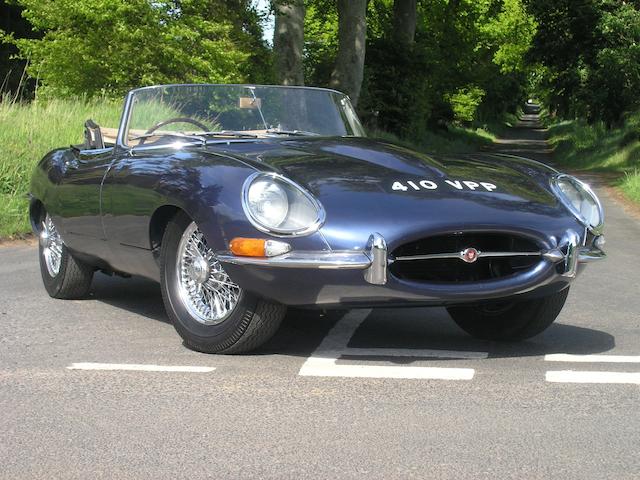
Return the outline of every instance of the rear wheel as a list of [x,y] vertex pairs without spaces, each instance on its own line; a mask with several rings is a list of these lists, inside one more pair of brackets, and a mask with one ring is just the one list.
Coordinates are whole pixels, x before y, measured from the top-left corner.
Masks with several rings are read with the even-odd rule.
[[165,308],[175,327],[187,346],[195,350],[207,353],[240,353],[255,349],[271,338],[278,328],[286,311],[286,307],[262,300],[242,289],[230,279],[195,223],[183,214],[178,214],[168,225],[164,233],[161,250],[161,286]]
[[562,309],[568,295],[569,287],[561,291],[547,297],[529,300],[499,303],[495,302],[482,305],[448,307],[447,310],[457,325],[472,336],[479,339],[503,341],[515,341],[527,339],[541,333],[553,323]]
[[88,294],[92,281],[94,270],[91,266],[73,257],[63,242],[56,227],[50,215],[46,214],[43,220],[39,234],[39,260],[42,279],[47,292],[52,298],[67,299],[75,299],[84,297]]

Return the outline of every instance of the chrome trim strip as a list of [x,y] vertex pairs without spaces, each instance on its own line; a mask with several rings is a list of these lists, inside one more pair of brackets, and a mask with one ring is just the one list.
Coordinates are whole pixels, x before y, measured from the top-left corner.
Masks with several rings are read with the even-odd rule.
[[389,261],[387,247],[385,240],[380,233],[373,233],[369,238],[367,246],[368,257],[371,259],[371,266],[365,270],[364,277],[368,283],[376,285],[385,285],[387,282],[387,269]]
[[574,231],[571,230],[567,232],[566,239],[566,246],[567,252],[565,256],[565,270],[562,276],[570,278],[576,278],[579,257],[580,241],[580,236]]
[[116,140],[116,145],[122,149],[130,151],[130,147],[127,145],[126,138],[126,132],[128,129],[128,125],[130,120],[132,104],[133,103],[134,91],[131,91],[126,95],[122,114],[121,116],[119,128]]
[[[436,259],[463,259],[464,255],[462,251],[458,252],[442,253],[425,255],[405,256],[397,257],[393,260],[395,261],[431,260]],[[484,252],[478,251],[478,255],[477,258],[502,257],[533,256],[545,256],[547,252]]]
[[159,84],[136,88],[129,91],[129,93],[134,93],[155,88],[178,87],[191,87],[212,86],[235,87],[258,88],[272,87],[282,89],[287,89],[310,90],[332,92],[347,97],[346,94],[337,90],[328,88],[305,86],[283,85],[250,84],[231,84],[209,83],[175,83],[171,84]]
[[251,265],[269,267],[302,268],[333,269],[356,269],[363,270],[369,268],[372,262],[369,256],[362,251],[321,251],[295,252],[296,251],[273,257],[242,257],[236,256],[227,252],[221,254],[217,254],[217,259],[222,262],[238,265]]
[[564,253],[559,249],[554,249],[543,253],[542,256],[553,263],[558,263],[562,261],[564,261],[565,257]]
[[605,252],[596,248],[585,248],[580,248],[578,255],[578,261],[581,263],[589,263],[601,260],[606,258]]

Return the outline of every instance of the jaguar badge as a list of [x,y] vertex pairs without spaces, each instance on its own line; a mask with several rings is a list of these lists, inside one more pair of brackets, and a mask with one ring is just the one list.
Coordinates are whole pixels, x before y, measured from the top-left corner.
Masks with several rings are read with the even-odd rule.
[[476,262],[479,257],[479,253],[480,253],[477,249],[473,248],[466,248],[465,250],[461,252],[461,258],[464,262],[468,263],[472,263]]

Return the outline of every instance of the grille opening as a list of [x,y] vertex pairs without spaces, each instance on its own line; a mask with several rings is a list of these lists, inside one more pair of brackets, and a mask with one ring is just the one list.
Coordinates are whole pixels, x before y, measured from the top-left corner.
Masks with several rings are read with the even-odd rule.
[[[475,282],[506,277],[528,269],[532,268],[540,262],[540,256],[517,256],[513,257],[501,257],[479,258],[475,263],[466,263],[459,258],[443,259],[409,260],[393,262],[390,267],[391,274],[400,279],[433,283],[450,283]],[[463,233],[425,238],[402,246],[392,252],[394,258],[399,257],[459,252],[467,248],[472,247],[482,252],[539,252],[540,248],[536,243],[528,239],[508,234]]]

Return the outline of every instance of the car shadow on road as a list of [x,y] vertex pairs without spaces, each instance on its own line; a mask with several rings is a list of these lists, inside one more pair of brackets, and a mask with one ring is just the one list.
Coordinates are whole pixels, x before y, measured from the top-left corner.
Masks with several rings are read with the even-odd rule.
[[113,277],[98,273],[94,278],[89,298],[105,303],[114,307],[164,323],[171,323],[165,312],[159,284],[155,282],[139,277],[125,278],[114,276]]
[[[504,358],[538,356],[554,353],[591,354],[606,352],[614,348],[616,339],[607,332],[563,323],[563,316],[546,331],[530,340],[516,343],[493,342],[474,339],[459,329],[451,319],[444,308],[426,308],[374,309],[351,337],[348,346],[356,348],[445,350],[479,352],[488,352],[491,358]],[[282,355],[308,357],[316,348],[331,329],[348,312],[344,311],[330,311],[290,309],[276,335],[262,347],[247,355]],[[170,323],[163,306],[159,285],[154,282],[140,278],[125,279],[97,274],[92,289],[91,298],[128,312],[164,323]],[[409,363],[417,359],[412,357],[396,358],[390,360],[396,363]]]
[[[442,350],[469,352],[487,352],[490,358],[510,358],[540,356],[555,353],[582,354],[595,354],[612,350],[615,346],[615,337],[604,331],[562,323],[562,317],[543,333],[529,340],[515,343],[486,341],[474,339],[458,328],[444,308],[425,308],[383,309],[374,310],[355,332],[348,344],[349,348],[389,349],[390,353],[384,360],[399,364],[407,364],[420,359],[420,357],[393,357],[393,349]],[[347,312],[329,312],[325,314],[315,311],[293,310],[287,316],[280,330],[273,339],[252,354],[276,354],[308,357],[309,351],[315,349],[334,324]],[[445,358],[439,359],[429,358],[429,360],[449,360]],[[366,356],[358,360],[367,360]]]

